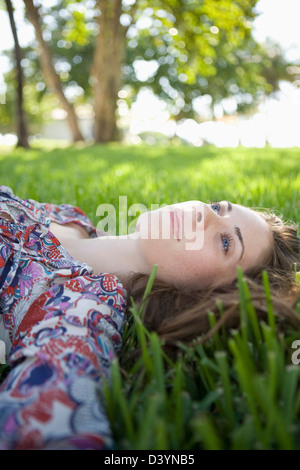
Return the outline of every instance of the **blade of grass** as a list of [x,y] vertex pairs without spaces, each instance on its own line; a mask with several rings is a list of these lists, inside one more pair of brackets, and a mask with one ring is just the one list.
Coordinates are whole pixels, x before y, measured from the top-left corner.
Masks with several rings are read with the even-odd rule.
[[255,368],[243,344],[243,341],[237,332],[236,332],[234,340],[232,337],[229,341],[229,346],[232,353],[234,357],[234,361],[233,365],[236,371],[240,388],[243,393],[245,394],[249,408],[249,410],[253,417],[257,434],[259,439],[263,439],[262,425],[261,427],[260,417],[257,409],[255,391],[253,383],[253,379],[255,372]]
[[224,391],[225,403],[225,412],[229,421],[232,427],[234,424],[234,415],[233,398],[232,393],[230,376],[227,358],[225,351],[218,351],[215,353],[215,357],[219,366],[220,375],[221,377]]
[[272,304],[270,287],[269,282],[268,276],[266,271],[263,271],[263,284],[264,286],[267,303],[268,324],[269,324],[271,328],[273,333],[275,333],[276,328],[275,321],[275,317]]
[[[214,342],[214,349],[219,350],[222,348],[221,343],[219,333],[217,330],[213,335],[212,338]],[[208,311],[208,317],[210,325],[210,329],[214,327],[216,323],[216,319],[214,313],[210,311]]]
[[195,419],[193,423],[193,428],[195,433],[197,437],[203,444],[203,448],[207,450],[223,450],[223,444],[211,419],[206,415],[202,415]]
[[151,333],[150,338],[150,347],[152,352],[153,370],[153,375],[155,378],[157,389],[158,392],[162,395],[162,399],[165,404],[166,400],[166,391],[165,376],[163,364],[162,353],[161,346],[158,337],[156,333]]
[[183,368],[182,361],[183,360],[179,359],[175,366],[175,371],[173,383],[173,388],[171,393],[170,402],[173,409],[174,417],[175,421],[175,425],[173,433],[175,436],[173,440],[175,444],[175,448],[178,448],[179,442],[181,442],[183,431],[183,403],[182,396],[184,379],[183,376]]
[[256,376],[254,379],[256,394],[256,398],[264,418],[265,424],[264,434],[260,441],[265,445],[267,449],[271,448],[274,441],[274,439],[279,449],[284,450],[293,450],[294,447],[292,438],[290,434],[290,430],[286,428],[284,418],[278,407],[278,402],[270,398],[268,387],[268,376]]
[[127,338],[129,338],[128,347],[130,350],[133,346],[136,339],[137,331],[136,332],[137,326],[137,319],[141,319],[145,307],[147,302],[147,297],[151,291],[156,274],[158,266],[154,264],[154,266],[148,280],[143,296],[142,303],[139,309],[137,307],[132,297],[130,298],[132,306],[131,305],[130,311],[135,320],[131,326],[126,329],[125,334],[124,341],[127,341]]
[[131,442],[135,442],[136,437],[132,420],[132,416],[130,414],[128,405],[122,389],[122,382],[120,373],[119,368],[118,360],[114,359],[111,364],[111,379],[112,387],[111,385],[112,395],[112,403],[116,410],[118,408],[124,421],[125,428],[125,432],[128,438]]
[[153,393],[147,393],[146,389],[145,396],[143,406],[144,411],[139,420],[137,424],[136,433],[137,438],[136,441],[136,445],[135,449],[138,450],[152,449],[156,444],[156,428],[158,420],[160,420],[163,407],[161,394]]
[[282,392],[283,416],[287,427],[291,428],[295,419],[298,420],[297,411],[297,391],[300,397],[298,386],[300,375],[300,371],[298,366],[292,365],[288,365],[285,370],[284,377],[281,390]]
[[147,335],[147,331],[143,324],[142,323],[140,316],[136,313],[135,309],[131,309],[131,311],[134,317],[136,324],[136,333],[138,342],[137,347],[140,347],[141,350],[145,368],[147,372],[150,376],[153,372],[153,364],[150,357],[149,352],[146,335]]
[[248,330],[247,325],[248,321],[247,316],[246,297],[245,290],[245,281],[244,281],[242,269],[238,266],[237,269],[237,276],[238,286],[240,301],[240,309],[241,325],[240,327],[243,339],[246,341],[248,340]]

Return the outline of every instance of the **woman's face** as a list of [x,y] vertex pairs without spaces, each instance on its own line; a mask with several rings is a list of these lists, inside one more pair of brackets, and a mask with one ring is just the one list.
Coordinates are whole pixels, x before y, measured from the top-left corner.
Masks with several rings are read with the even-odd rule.
[[203,288],[225,284],[233,280],[236,276],[236,269],[239,264],[244,271],[258,264],[270,248],[271,244],[271,235],[268,225],[260,214],[250,209],[226,201],[210,204],[206,204],[199,201],[190,201],[164,207],[160,209],[142,214],[138,220],[136,232],[138,234],[139,252],[151,272],[154,263],[158,265],[157,275],[161,278],[176,285]]

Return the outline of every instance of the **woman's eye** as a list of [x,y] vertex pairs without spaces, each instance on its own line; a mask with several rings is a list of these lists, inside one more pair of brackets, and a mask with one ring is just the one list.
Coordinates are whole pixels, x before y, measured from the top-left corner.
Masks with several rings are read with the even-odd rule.
[[230,247],[232,243],[232,237],[228,235],[221,235],[221,239],[223,247],[223,248],[226,254],[228,252]]
[[221,208],[219,203],[211,203],[211,208],[217,213],[219,213]]
[[223,245],[225,251],[227,252],[229,248],[229,243],[227,238],[226,237],[222,237],[222,241]]

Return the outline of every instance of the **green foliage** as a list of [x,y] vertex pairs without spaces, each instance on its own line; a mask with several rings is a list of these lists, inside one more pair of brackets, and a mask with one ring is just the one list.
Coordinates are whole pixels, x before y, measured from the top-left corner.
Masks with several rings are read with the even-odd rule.
[[[249,294],[248,288],[241,271],[238,272],[241,301],[241,331],[232,330],[229,335],[223,331],[214,335],[208,344],[195,346],[192,350],[182,346],[182,354],[175,362],[166,357],[155,333],[149,333],[140,321],[141,312],[133,306],[134,328],[126,326],[124,334],[124,345],[120,363],[114,361],[111,385],[106,385],[105,394],[108,414],[120,449],[183,450],[216,449],[298,449],[300,427],[298,423],[300,400],[300,367],[291,364],[290,338],[276,335],[274,314],[270,303],[268,322],[258,322]],[[133,343],[141,350],[141,358],[127,366]],[[126,370],[122,381],[120,366]],[[266,277],[266,297],[268,294]]]
[[[26,83],[23,89],[24,109],[26,114],[26,118],[30,135],[38,133],[41,128],[41,122],[45,122],[51,118],[51,113],[59,103],[55,96],[47,91],[39,68],[36,55],[30,52],[30,48],[26,48],[25,55],[30,54],[36,59],[30,61],[25,57],[22,62],[26,67],[23,68]],[[13,69],[5,74],[6,89],[5,98],[5,104],[0,105],[0,133],[4,134],[11,132],[16,132],[16,110],[15,106],[16,94],[16,70]],[[26,80],[26,77],[31,77],[31,75],[35,77],[35,80]]]
[[[299,339],[300,331],[287,330],[285,335],[277,335],[266,275],[264,281],[269,308],[267,322],[258,322],[243,274],[238,272],[241,301],[241,329],[226,334],[222,329],[204,345],[199,345],[192,349],[182,348],[178,360],[168,358],[164,353],[156,335],[147,331],[140,320],[141,312],[134,305],[131,312],[135,322],[125,324],[123,350],[119,361],[115,360],[112,367],[112,383],[105,385],[103,392],[107,411],[116,440],[117,449],[183,449],[299,449],[300,367],[291,362],[292,340]],[[129,205],[140,202],[146,205],[180,202],[186,200],[199,199],[203,201],[225,199],[251,206],[268,207],[300,224],[299,207],[299,149],[230,149],[179,147],[127,147],[114,144],[106,146],[53,148],[34,148],[28,151],[1,149],[0,154],[1,183],[11,186],[19,196],[57,203],[65,202],[77,205],[87,212],[93,222],[97,225],[96,208],[103,202],[114,204],[118,212],[119,195],[127,195]],[[139,356],[132,355],[135,350],[141,351]],[[210,320],[212,326],[216,319],[211,315]]]
[[[152,23],[151,27],[140,28],[137,22],[137,27],[128,43],[127,52],[128,74],[127,83],[136,90],[146,86],[168,103],[171,114],[178,119],[192,117],[201,120],[203,116],[197,116],[194,107],[194,98],[208,94],[211,98],[211,108],[213,113],[215,103],[223,103],[224,98],[230,97],[234,98],[236,111],[241,112],[253,110],[261,97],[278,89],[278,79],[291,79],[286,72],[287,65],[279,48],[271,44],[265,49],[255,42],[251,33],[252,23],[255,16],[254,11],[256,1],[233,2],[228,0],[216,1],[206,1],[201,2],[161,1],[152,2],[151,8],[146,8],[146,15]],[[144,82],[137,80],[133,61],[137,57],[146,60],[156,60],[159,65],[155,73]],[[138,11],[143,18],[145,13],[142,8]]]
[[299,149],[274,149],[218,148],[207,146],[199,148],[186,146],[123,146],[116,144],[104,146],[77,146],[59,147],[49,143],[48,148],[45,144],[41,150],[38,143],[29,151],[0,149],[0,168],[2,177],[1,182],[13,187],[16,193],[25,198],[30,197],[43,201],[50,200],[55,203],[63,201],[79,205],[88,213],[94,223],[97,223],[96,209],[98,205],[107,202],[118,208],[120,195],[127,195],[128,206],[138,202],[150,208],[152,204],[168,204],[189,200],[199,200],[204,201],[225,199],[252,207],[268,207],[299,223],[299,189],[300,185],[299,168]]
[[[126,101],[129,107],[136,98],[138,91],[143,87],[147,87],[166,102],[170,114],[178,120],[192,117],[200,120],[205,118],[195,112],[194,99],[204,95],[210,95],[212,113],[216,103],[222,103],[225,97],[233,97],[237,111],[245,111],[254,107],[262,96],[278,89],[278,79],[293,79],[286,72],[287,65],[279,49],[271,45],[265,50],[255,42],[251,34],[252,22],[255,17],[254,8],[258,0],[233,1],[229,0],[188,0],[156,0],[152,2],[141,0],[136,4],[123,3],[122,19],[126,38],[124,63],[122,69],[123,85],[126,91]],[[67,94],[76,105],[93,101],[93,82],[91,78],[91,68],[94,54],[95,40],[98,33],[97,16],[100,12],[87,1],[60,0],[48,7],[47,2],[41,2],[40,13],[43,19],[44,36],[52,51],[55,65]],[[32,131],[36,131],[38,124],[50,114],[43,109],[43,100],[49,109],[49,95],[43,87],[44,81],[39,70],[35,43],[24,52],[23,66],[27,82],[29,119],[33,120]],[[135,65],[141,60],[156,62],[157,69],[146,79],[140,79]],[[3,106],[0,110],[1,123],[5,117],[6,123],[0,131],[7,130],[7,118],[11,131],[12,125],[12,114],[6,115]],[[7,95],[7,106],[13,110],[14,94],[12,89]],[[12,77],[8,75],[5,80],[8,86]]]

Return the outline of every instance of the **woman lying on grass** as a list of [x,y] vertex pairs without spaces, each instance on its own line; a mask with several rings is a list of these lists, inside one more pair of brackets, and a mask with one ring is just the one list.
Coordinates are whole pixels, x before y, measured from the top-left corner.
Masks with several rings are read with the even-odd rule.
[[[300,327],[300,320],[293,308],[299,292],[296,283],[295,268],[300,266],[300,245],[296,226],[286,225],[274,215],[255,211],[227,202],[205,204],[195,201],[170,206],[141,215],[134,233],[124,236],[99,235],[86,215],[78,208],[67,204],[55,205],[19,199],[9,187],[0,187],[0,337],[6,344],[11,370],[0,389],[0,449],[110,449],[113,444],[110,427],[98,394],[104,379],[109,377],[111,359],[120,353],[124,322],[132,297],[137,305],[141,304],[147,281],[154,265],[158,266],[156,279],[143,314],[144,323],[151,330],[156,330],[172,353],[178,341],[190,344],[196,339],[204,340],[209,333],[208,310],[220,317],[219,323],[229,327],[238,325],[239,298],[236,285],[237,266],[241,267],[247,277],[258,316],[264,316],[266,310],[261,281],[262,270],[267,270],[278,318],[296,327]],[[219,313],[220,300],[223,305],[223,315]]]

